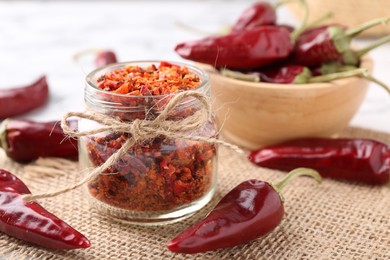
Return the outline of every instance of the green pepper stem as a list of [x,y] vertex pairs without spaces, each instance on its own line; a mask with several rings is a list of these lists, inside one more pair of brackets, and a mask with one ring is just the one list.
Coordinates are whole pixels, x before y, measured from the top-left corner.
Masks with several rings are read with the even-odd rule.
[[246,74],[239,72],[234,71],[226,69],[222,69],[221,71],[221,75],[232,78],[240,80],[248,81],[253,82],[259,82],[261,81],[259,76],[256,75]]
[[357,35],[366,30],[380,24],[385,24],[389,22],[390,21],[390,17],[385,17],[387,18],[380,18],[369,21],[350,29],[346,30],[346,36],[353,37],[357,36]]
[[271,185],[278,193],[280,197],[282,202],[284,202],[284,198],[281,192],[285,185],[293,179],[300,176],[309,176],[315,179],[318,183],[322,183],[322,178],[318,172],[316,170],[308,168],[302,168],[304,167],[300,168],[297,168],[289,172],[281,181],[276,184],[271,184]]
[[367,76],[362,76],[366,79],[377,84],[387,91],[388,93],[389,95],[390,93],[390,87],[385,84],[377,79],[375,78],[370,75],[365,75]]
[[279,7],[289,3],[294,2],[301,1],[299,0],[286,0],[282,1],[278,1],[277,3],[273,4],[273,8],[275,9],[279,8]]
[[300,3],[304,11],[304,18],[302,21],[301,25],[291,33],[291,38],[294,43],[295,41],[300,34],[307,28],[309,12],[309,9],[306,0],[299,0]]
[[352,70],[334,73],[320,76],[313,77],[310,79],[309,79],[308,83],[316,83],[327,82],[339,79],[357,76],[367,76],[368,70],[364,68],[362,68],[360,69]]
[[378,40],[374,42],[368,46],[357,51],[356,52],[357,56],[360,57],[366,54],[370,51],[380,46],[389,42],[390,42],[390,35],[383,37]]

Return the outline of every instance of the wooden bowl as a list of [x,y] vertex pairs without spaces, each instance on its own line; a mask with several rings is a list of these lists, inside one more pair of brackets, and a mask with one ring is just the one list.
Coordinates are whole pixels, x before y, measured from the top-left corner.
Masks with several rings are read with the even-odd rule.
[[[364,99],[369,82],[362,78],[356,77],[338,80],[328,83],[296,84],[276,84],[247,82],[223,76],[210,67],[201,66],[210,73],[210,78],[213,104],[220,127],[222,136],[229,141],[245,148],[252,149],[294,138],[314,136],[331,136],[336,134],[348,125]],[[364,58],[360,67],[367,68],[371,73],[373,64],[371,59]]]

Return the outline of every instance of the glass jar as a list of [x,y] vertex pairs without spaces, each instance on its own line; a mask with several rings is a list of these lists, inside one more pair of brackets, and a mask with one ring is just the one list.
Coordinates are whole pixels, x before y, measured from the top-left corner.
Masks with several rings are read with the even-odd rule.
[[[103,214],[124,221],[140,224],[158,224],[174,222],[189,216],[207,204],[211,199],[215,190],[217,174],[217,146],[212,143],[175,138],[164,136],[157,136],[151,140],[147,140],[137,143],[107,170],[92,179],[87,185],[86,190],[91,206]],[[130,65],[145,67],[160,61],[143,61],[112,64],[92,71],[86,78],[85,99],[87,109],[130,123],[136,119],[147,120],[154,119],[162,110],[174,94],[154,96],[134,96],[109,92],[97,87],[97,80],[106,73]],[[80,164],[86,173],[105,162],[129,138],[130,134],[108,131],[79,138],[79,152]],[[180,103],[169,116],[168,120],[176,121],[192,115],[202,107],[201,102],[194,98],[187,98]],[[210,96],[209,80],[207,74],[194,66],[174,63],[179,66],[184,66],[200,78],[200,85],[193,90]],[[213,138],[217,137],[216,125],[213,118],[201,128],[183,134]],[[79,130],[84,131],[96,128],[100,125],[93,121],[81,119],[79,123]]]

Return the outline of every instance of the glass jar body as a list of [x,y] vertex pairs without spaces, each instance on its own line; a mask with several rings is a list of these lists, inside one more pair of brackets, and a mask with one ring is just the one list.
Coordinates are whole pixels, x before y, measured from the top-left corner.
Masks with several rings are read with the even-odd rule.
[[[215,192],[217,165],[217,148],[215,144],[203,141],[195,141],[184,138],[178,138],[166,136],[158,136],[138,142],[128,150],[106,170],[88,182],[86,189],[91,205],[101,213],[120,220],[140,224],[160,224],[174,222],[191,215],[209,202]],[[136,120],[152,120],[158,115],[173,96],[156,96],[140,97],[116,95],[98,90],[94,85],[94,80],[105,71],[98,71],[90,73],[87,82],[85,96],[88,109],[120,120],[130,124]],[[104,163],[108,158],[119,150],[126,141],[132,138],[132,133],[119,133],[112,131],[108,131],[100,133],[79,137],[80,164],[87,174],[93,169]],[[203,107],[197,99],[187,99],[177,106],[167,119],[175,123],[193,114]],[[217,138],[216,123],[211,119],[200,128],[181,133],[185,136],[200,136],[206,138]],[[203,72],[189,66],[204,82],[195,90],[209,95],[208,79]],[[83,119],[79,123],[79,130],[83,131],[95,129],[100,126],[98,123]],[[125,64],[113,65],[112,69]]]

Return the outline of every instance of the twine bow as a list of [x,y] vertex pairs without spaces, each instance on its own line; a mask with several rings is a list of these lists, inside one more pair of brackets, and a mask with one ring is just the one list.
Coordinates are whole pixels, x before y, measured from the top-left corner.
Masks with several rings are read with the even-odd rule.
[[[28,201],[43,198],[53,197],[75,189],[90,181],[96,176],[106,170],[122,157],[132,147],[137,143],[155,138],[162,135],[173,138],[180,138],[195,141],[201,141],[210,143],[219,144],[229,147],[242,155],[244,151],[235,145],[213,138],[188,134],[188,132],[199,129],[205,125],[211,119],[211,106],[206,95],[193,91],[185,91],[174,96],[167,104],[163,111],[154,120],[141,120],[137,119],[131,122],[124,122],[112,117],[106,115],[93,112],[86,113],[80,112],[69,112],[64,115],[61,122],[61,126],[65,134],[71,137],[80,137],[110,131],[122,133],[129,133],[130,137],[126,140],[124,144],[102,164],[94,169],[82,179],[73,185],[60,190],[46,193],[38,194],[25,195],[24,199]],[[183,100],[190,97],[199,100],[203,107],[193,114],[178,121],[172,121],[167,119],[170,114]],[[84,131],[76,131],[70,128],[66,120],[71,117],[77,117],[94,121],[102,126],[95,129]]]

